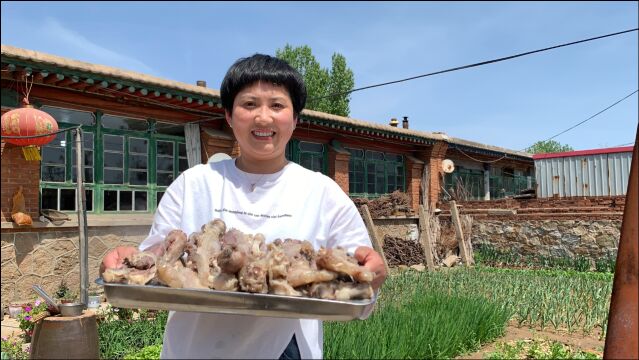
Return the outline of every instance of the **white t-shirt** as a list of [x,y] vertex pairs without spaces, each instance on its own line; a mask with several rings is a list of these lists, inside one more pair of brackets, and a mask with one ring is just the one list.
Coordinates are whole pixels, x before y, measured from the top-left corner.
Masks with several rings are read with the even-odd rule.
[[[310,241],[315,248],[342,246],[352,255],[358,246],[371,246],[366,227],[354,204],[339,186],[330,178],[320,173],[310,171],[290,161],[280,172],[265,175],[245,173],[236,167],[234,158],[214,163],[198,165],[186,171],[173,182],[166,191],[158,207],[150,233],[140,246],[142,250],[164,239],[170,230],[178,228],[184,231],[187,235],[200,230],[201,226],[215,218],[220,218],[227,224],[227,229],[235,228],[245,233],[261,233],[265,235],[267,244],[278,238],[291,238]],[[170,312],[164,336],[162,358],[279,358],[295,333],[301,358],[322,358],[323,344],[322,322],[314,319],[295,319],[237,315],[184,312]]]

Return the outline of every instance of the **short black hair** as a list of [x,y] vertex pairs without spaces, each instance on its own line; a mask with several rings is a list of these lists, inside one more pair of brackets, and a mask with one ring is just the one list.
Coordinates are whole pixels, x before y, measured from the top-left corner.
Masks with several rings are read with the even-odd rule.
[[296,119],[305,105],[307,97],[306,87],[303,79],[299,72],[285,61],[281,59],[267,55],[261,54],[254,54],[253,56],[238,59],[229,69],[226,74],[221,85],[220,93],[223,107],[230,114],[232,113],[233,103],[235,98],[240,91],[258,81],[268,82],[285,87],[288,91],[293,105],[294,114]]

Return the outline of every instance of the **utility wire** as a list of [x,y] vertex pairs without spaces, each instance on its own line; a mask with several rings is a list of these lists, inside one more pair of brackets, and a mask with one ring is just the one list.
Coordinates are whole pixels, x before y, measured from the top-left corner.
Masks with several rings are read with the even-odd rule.
[[343,95],[367,89],[384,86],[416,79],[465,69],[499,62],[536,53],[550,50],[581,43],[618,35],[639,30],[639,28],[635,28],[627,30],[595,37],[545,48],[500,58],[452,68],[407,78],[383,83],[363,87],[350,90],[345,92],[341,92],[318,97],[309,98],[309,102],[326,98]]
[[[551,137],[543,141],[548,141],[553,139],[558,136],[563,134],[570,130],[575,128],[575,127],[579,126],[588,121],[604,112],[618,104],[624,100],[635,94],[639,91],[639,89],[638,89],[627,95],[621,99],[617,101],[611,105],[600,111],[586,119]],[[535,144],[533,144],[529,146],[521,150],[521,151],[525,151],[529,148],[533,146]]]

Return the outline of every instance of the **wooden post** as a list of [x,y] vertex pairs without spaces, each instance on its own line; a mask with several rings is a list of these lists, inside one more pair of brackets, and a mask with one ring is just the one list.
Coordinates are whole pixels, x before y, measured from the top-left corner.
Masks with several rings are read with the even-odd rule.
[[433,255],[431,244],[430,221],[426,216],[425,207],[424,205],[419,205],[419,229],[420,233],[419,240],[422,246],[423,252],[424,250],[425,260],[429,271],[435,270]]
[[389,267],[384,253],[382,244],[378,237],[376,232],[374,226],[370,212],[367,205],[362,205],[361,210],[362,208],[362,213],[365,224],[369,233],[374,250],[379,253],[383,260],[385,269],[387,274],[390,274]]
[[460,220],[459,215],[456,204],[456,201],[452,200],[449,202],[450,208],[452,221],[455,228],[456,235],[461,256],[463,262],[466,266],[470,266],[470,261],[464,239],[463,231]]

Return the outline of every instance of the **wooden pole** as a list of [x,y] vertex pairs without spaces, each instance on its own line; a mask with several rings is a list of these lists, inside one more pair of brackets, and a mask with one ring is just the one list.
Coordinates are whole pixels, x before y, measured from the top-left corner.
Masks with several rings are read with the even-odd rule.
[[419,240],[422,246],[423,252],[424,250],[425,260],[429,271],[435,270],[433,255],[431,244],[430,220],[426,217],[425,206],[420,204],[419,209],[419,229],[420,233]]
[[466,266],[470,266],[470,259],[467,253],[467,250],[464,239],[463,231],[460,220],[459,215],[457,208],[456,201],[452,200],[449,202],[450,208],[452,221],[455,228],[456,235],[461,256],[463,262]]
[[87,233],[88,233],[85,207],[86,201],[86,197],[84,189],[84,173],[83,150],[82,130],[79,127],[76,131],[75,142],[76,140],[76,166],[77,170],[76,185],[77,183],[76,200],[78,217],[79,239],[80,289],[80,302],[84,304],[88,304],[89,273],[88,266],[88,244]]
[[370,212],[367,205],[362,205],[361,210],[362,208],[362,213],[365,224],[369,233],[374,250],[379,253],[383,260],[385,269],[387,274],[390,274],[389,267],[384,253],[382,244],[378,237],[376,232],[374,226]]

